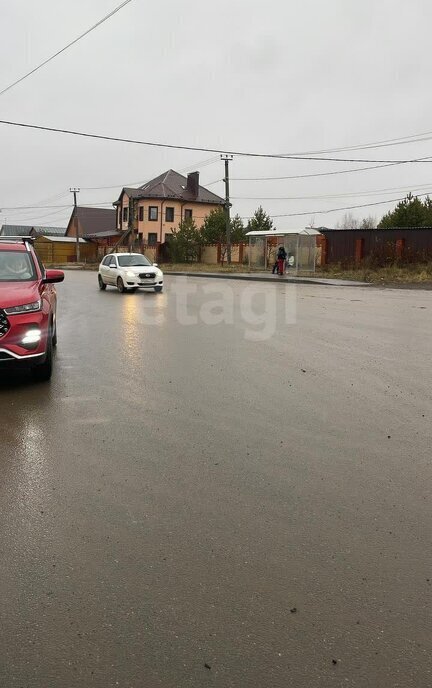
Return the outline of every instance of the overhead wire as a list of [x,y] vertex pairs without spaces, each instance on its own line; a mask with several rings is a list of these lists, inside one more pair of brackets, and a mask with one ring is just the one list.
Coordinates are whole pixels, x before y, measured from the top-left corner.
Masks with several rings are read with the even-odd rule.
[[[274,219],[276,218],[293,217],[317,215],[356,209],[370,207],[387,204],[400,202],[404,201],[406,197],[396,198],[364,204],[354,205],[343,207],[319,210],[312,210],[295,213],[273,214],[269,216]],[[424,197],[430,194],[425,193],[423,194],[417,194],[416,197]],[[253,216],[243,216],[242,219],[249,219]]]
[[396,162],[388,164],[369,166],[361,168],[352,168],[341,170],[317,173],[312,173],[299,175],[260,177],[241,178],[231,177],[229,181],[273,181],[288,180],[309,178],[330,176],[344,174],[360,172],[364,171],[384,168],[402,164],[407,164],[405,163]]
[[432,189],[432,184],[423,184],[425,185],[411,186],[407,185],[403,187],[392,187],[379,190],[352,192],[337,194],[314,195],[300,196],[269,197],[261,196],[256,196],[252,197],[248,196],[231,196],[231,200],[246,200],[269,201],[285,201],[306,200],[329,199],[343,198],[360,197],[377,196],[391,192],[402,192],[409,188],[414,192],[425,189],[430,188]]
[[68,129],[45,126],[12,121],[10,120],[0,120],[0,124],[17,127],[54,133],[59,133],[98,140],[124,143],[158,148],[193,151],[234,155],[241,157],[253,158],[295,160],[330,162],[375,163],[396,164],[419,163],[432,163],[432,156],[426,156],[419,158],[400,160],[379,160],[347,158],[334,158],[326,157],[286,155],[232,150],[227,149],[184,145],[141,140],[97,134]]
[[432,131],[428,131],[417,134],[409,135],[403,137],[399,137],[361,144],[336,147],[325,149],[308,151],[296,152],[295,155],[312,155],[357,150],[363,150],[380,148],[411,144],[426,141],[432,139]]
[[[63,205],[47,205],[45,206],[41,205],[31,206],[33,205],[21,206],[3,206],[3,210],[19,210],[42,209],[46,209],[55,208],[59,209],[64,208],[62,209],[68,208],[73,206],[73,202]],[[90,206],[88,207],[95,206],[112,205],[112,201],[108,202],[89,203],[85,205]]]
[[[370,207],[404,201],[406,196],[395,198],[363,204],[359,204],[342,207],[320,210],[311,210],[294,213],[270,214],[270,218],[292,217],[310,215],[325,214],[361,208]],[[47,208],[51,207],[55,207],[54,213],[50,213],[37,219],[42,219],[57,214],[59,208],[63,209],[72,208],[72,204],[68,206],[46,206]],[[332,198],[332,196],[315,196],[293,199],[266,199],[269,200],[301,200],[309,198],[312,199],[314,198],[319,199]],[[111,206],[112,202],[105,202],[103,203],[88,203],[85,207],[98,207],[106,205]],[[206,215],[201,216],[193,215],[194,219],[206,219]],[[415,194],[416,197],[424,197],[430,194],[426,192],[427,193]],[[246,221],[253,216],[239,216]],[[5,206],[4,210],[13,210],[16,209],[12,207],[6,208]],[[35,220],[34,216],[29,214],[28,218],[20,218],[23,219],[30,219],[31,216]],[[265,199],[255,198],[250,200],[267,200]],[[15,208],[23,210],[24,206]],[[26,207],[31,210],[31,205]],[[340,197],[345,196],[341,193]],[[38,206],[39,209],[44,206]],[[347,194],[348,198],[351,195]]]
[[[62,217],[66,217],[66,211],[61,213],[57,209],[53,212],[47,213],[48,214],[38,215],[31,214],[24,216],[18,216],[18,222],[19,224],[23,223],[24,225],[27,221],[31,221],[31,223],[49,218],[53,219],[53,217],[59,218]],[[11,224],[10,220],[16,217],[15,214],[10,215],[8,214],[8,220],[7,224]]]
[[36,72],[60,55],[97,28],[109,19],[132,1],[133,0],[124,0],[124,1],[96,23],[65,46],[28,72],[0,91],[0,97],[4,94]]
[[[153,179],[149,178],[150,179],[137,181],[129,183],[114,184],[109,186],[89,187],[80,187],[81,191],[92,190],[99,190],[119,188],[132,187],[138,185],[144,185]],[[192,164],[180,169],[179,172],[186,172],[196,168],[196,167],[201,168],[206,167],[217,162],[221,159],[218,157],[212,156],[211,158],[207,158],[203,161]]]
[[54,207],[69,207],[70,204],[60,206],[56,205],[43,205],[44,203],[48,203],[51,201],[60,200],[63,196],[68,195],[64,192],[38,201],[33,205],[19,206],[2,206],[1,210],[14,210],[17,212],[14,214],[26,213],[27,210],[32,209],[44,209]]

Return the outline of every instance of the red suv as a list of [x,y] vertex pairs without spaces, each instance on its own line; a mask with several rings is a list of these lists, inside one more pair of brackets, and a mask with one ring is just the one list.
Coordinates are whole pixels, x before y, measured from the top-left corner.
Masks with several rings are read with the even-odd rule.
[[53,284],[64,281],[64,272],[56,270],[46,270],[34,250],[32,238],[0,237],[0,370],[7,370],[18,367],[32,369],[34,376],[41,381],[49,380],[52,372],[53,358],[53,348],[57,343],[56,322],[56,292]]

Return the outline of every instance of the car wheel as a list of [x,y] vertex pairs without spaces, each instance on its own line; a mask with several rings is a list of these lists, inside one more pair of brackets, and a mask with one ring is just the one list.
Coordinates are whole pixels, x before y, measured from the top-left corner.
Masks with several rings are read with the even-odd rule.
[[118,277],[117,282],[117,288],[120,293],[124,293],[126,290],[124,283],[121,277]]
[[159,293],[163,291],[163,287],[161,286],[157,286],[153,288],[156,293]]
[[51,325],[48,333],[46,357],[44,363],[36,366],[33,370],[33,375],[35,380],[39,382],[45,382],[50,380],[52,374],[53,366],[53,338],[52,327]]
[[106,290],[106,285],[103,281],[101,276],[99,273],[98,278],[98,282],[100,291],[101,290]]
[[57,337],[57,328],[56,317],[54,320],[54,329],[52,339],[52,343],[53,347],[56,347],[57,345],[58,340]]

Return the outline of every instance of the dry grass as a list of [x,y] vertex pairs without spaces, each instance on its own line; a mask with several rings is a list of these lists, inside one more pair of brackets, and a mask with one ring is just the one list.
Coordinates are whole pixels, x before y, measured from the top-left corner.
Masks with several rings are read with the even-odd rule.
[[[231,264],[230,266],[226,264],[222,266],[218,264],[186,263],[175,263],[171,264],[165,263],[160,263],[160,268],[165,272],[188,272],[231,273],[263,272],[263,270],[249,270],[248,265]],[[99,263],[90,263],[77,265],[73,263],[69,263],[66,265],[52,265],[46,264],[46,267],[55,267],[61,269],[73,269],[98,270],[99,266]]]
[[324,277],[338,278],[348,280],[355,280],[378,284],[423,284],[432,283],[432,263],[427,263],[423,264],[416,264],[401,266],[395,265],[391,265],[384,267],[377,267],[361,266],[357,268],[344,268],[340,265],[330,265],[317,270],[317,275]]
[[249,273],[251,271],[247,265],[235,264],[227,265],[226,263],[222,266],[219,264],[185,263],[169,264],[165,263],[160,265],[161,269],[165,272],[187,272],[230,273]]

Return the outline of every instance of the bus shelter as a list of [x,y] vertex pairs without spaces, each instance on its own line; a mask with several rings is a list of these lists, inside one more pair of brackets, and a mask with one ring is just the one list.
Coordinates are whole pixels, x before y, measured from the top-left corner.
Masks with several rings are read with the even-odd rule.
[[306,228],[302,230],[293,229],[270,231],[252,231],[247,233],[249,240],[249,268],[266,270],[274,265],[279,246],[283,246],[287,254],[286,267],[287,274],[297,275],[301,273],[314,273],[316,268],[317,246],[317,237],[321,232],[311,228]]

